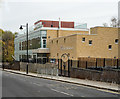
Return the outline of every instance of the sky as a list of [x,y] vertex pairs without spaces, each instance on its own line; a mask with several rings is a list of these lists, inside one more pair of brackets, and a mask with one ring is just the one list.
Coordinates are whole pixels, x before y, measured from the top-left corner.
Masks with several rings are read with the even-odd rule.
[[59,16],[61,20],[62,21],[73,21],[76,23],[87,23],[88,28],[94,27],[97,26],[102,26],[102,24],[106,22],[106,23],[110,24],[110,21],[112,17],[118,17],[118,1],[120,0],[0,0],[0,28],[4,30],[9,30],[13,32],[18,32],[20,31],[19,28],[21,24],[23,25],[27,23],[31,26],[37,21],[42,19],[49,20],[59,20]]

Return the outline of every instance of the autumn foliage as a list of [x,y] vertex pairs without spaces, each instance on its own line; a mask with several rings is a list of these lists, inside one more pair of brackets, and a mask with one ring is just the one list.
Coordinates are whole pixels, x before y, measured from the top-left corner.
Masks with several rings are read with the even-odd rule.
[[4,62],[12,62],[13,61],[13,57],[11,56],[14,56],[14,42],[15,34],[10,31],[3,31],[1,28],[0,31],[0,61],[3,61],[4,59]]

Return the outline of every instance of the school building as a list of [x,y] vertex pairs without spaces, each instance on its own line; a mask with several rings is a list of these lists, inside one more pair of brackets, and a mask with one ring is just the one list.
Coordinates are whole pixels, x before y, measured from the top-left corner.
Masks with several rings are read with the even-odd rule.
[[[100,27],[100,26],[87,29],[86,25],[82,25],[74,26],[75,22],[57,21],[41,20],[34,23],[35,27],[33,30],[29,32],[28,40],[29,54],[29,61],[32,62],[37,63],[44,64],[48,62],[52,62],[58,64],[58,65],[61,75],[63,71],[68,71],[67,75],[69,76],[70,67],[81,68],[91,67],[112,66],[118,66],[118,60],[120,57],[120,53],[119,55],[120,49],[120,43],[119,45],[120,36],[119,38],[120,33],[118,28],[112,27]],[[15,38],[15,57],[17,61],[21,61],[25,62],[26,60],[26,34],[22,34]]]

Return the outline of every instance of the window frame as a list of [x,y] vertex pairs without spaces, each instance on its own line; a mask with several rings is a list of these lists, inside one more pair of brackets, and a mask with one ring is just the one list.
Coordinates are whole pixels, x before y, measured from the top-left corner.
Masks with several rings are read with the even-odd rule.
[[[111,50],[112,50],[112,46],[113,45],[108,45],[108,49]],[[111,46],[111,48],[109,47]]]
[[[118,44],[119,40],[118,39],[115,39],[115,44]],[[117,40],[117,43],[116,41]]]
[[[89,45],[90,45],[92,45],[93,43],[92,44],[93,41],[92,40],[90,40],[89,41]],[[92,42],[91,43],[91,44],[90,43],[90,41]]]
[[[85,42],[85,37],[82,37],[82,42]],[[84,39],[84,40],[83,41],[83,39]]]

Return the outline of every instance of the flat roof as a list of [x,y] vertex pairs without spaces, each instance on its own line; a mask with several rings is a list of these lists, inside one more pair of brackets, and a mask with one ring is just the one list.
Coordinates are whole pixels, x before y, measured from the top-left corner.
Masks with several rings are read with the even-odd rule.
[[117,27],[108,27],[100,26],[96,26],[94,27],[90,27],[93,28],[119,28]]
[[[60,30],[73,31],[89,31],[89,29],[82,29],[70,28],[62,28],[58,29],[60,28],[47,27],[43,27],[39,28],[35,30],[29,32],[29,34],[42,30]],[[18,35],[19,36],[15,38],[19,38],[26,35],[27,34],[22,34]]]
[[73,36],[80,35],[88,35],[93,36],[97,36],[97,34],[87,34],[79,33],[75,33],[77,34],[72,34],[67,36],[63,36],[51,39],[49,40],[52,40],[62,38]]
[[89,31],[89,29],[82,29],[70,28],[62,28],[58,29],[60,28],[48,27],[43,27],[36,30],[65,30],[78,31]]

